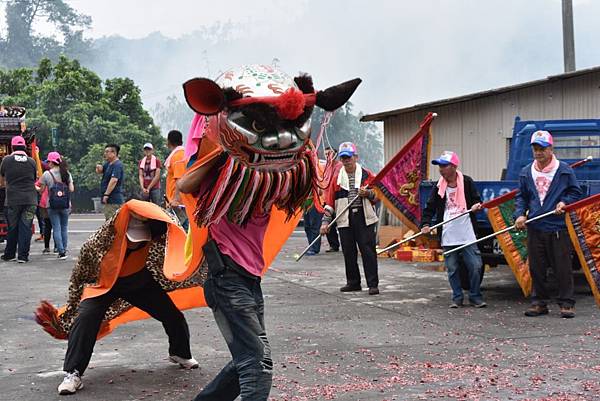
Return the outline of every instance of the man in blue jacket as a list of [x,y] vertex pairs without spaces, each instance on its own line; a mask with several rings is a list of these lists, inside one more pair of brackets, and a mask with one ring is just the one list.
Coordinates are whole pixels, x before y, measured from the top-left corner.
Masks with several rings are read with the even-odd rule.
[[531,138],[531,143],[534,159],[532,163],[523,168],[519,177],[519,193],[516,197],[515,224],[518,229],[524,229],[526,220],[554,210],[557,214],[527,224],[529,266],[533,287],[530,307],[525,312],[525,316],[538,316],[548,314],[547,304],[549,297],[545,282],[547,266],[552,266],[558,282],[559,293],[557,300],[562,318],[571,318],[575,317],[574,304],[574,289],[570,254],[571,245],[564,217],[564,207],[580,198],[582,193],[572,168],[556,158],[553,152],[553,138],[548,131],[536,131]]

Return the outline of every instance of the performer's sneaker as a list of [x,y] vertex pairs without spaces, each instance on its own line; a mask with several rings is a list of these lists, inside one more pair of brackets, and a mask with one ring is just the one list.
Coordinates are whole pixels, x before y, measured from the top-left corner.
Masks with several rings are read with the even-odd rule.
[[562,318],[574,318],[575,316],[575,311],[573,307],[569,306],[562,306],[560,309],[560,314]]
[[378,288],[379,287],[371,287],[373,288],[369,288],[368,293],[370,295],[376,295],[380,294],[380,292]]
[[58,387],[58,391],[60,395],[67,395],[76,393],[76,391],[83,388],[83,383],[79,373],[76,369],[74,372],[66,374],[62,382]]
[[187,369],[195,369],[199,367],[199,364],[193,357],[189,359],[182,358],[178,356],[174,355],[170,355],[169,357],[169,361],[176,364],[179,364],[182,368]]
[[330,248],[324,252],[327,252],[325,253],[339,252],[339,249],[337,248]]
[[532,305],[524,312],[525,316],[532,317],[540,316],[541,315],[545,315],[549,313],[547,306],[543,305]]
[[4,261],[16,261],[17,259],[17,257],[7,257],[6,255],[2,255],[1,257],[0,255],[0,259]]

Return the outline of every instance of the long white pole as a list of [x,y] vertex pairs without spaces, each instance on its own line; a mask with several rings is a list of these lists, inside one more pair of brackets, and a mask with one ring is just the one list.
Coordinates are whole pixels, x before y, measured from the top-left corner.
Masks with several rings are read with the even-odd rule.
[[[393,244],[385,248],[378,251],[377,254],[380,254],[401,245],[414,239],[424,234],[423,232],[419,232],[407,238]],[[468,210],[447,220],[434,225],[429,228],[432,230],[448,223],[465,215],[469,214],[472,210]]]
[[[336,217],[328,224],[327,228],[329,229],[331,228],[333,224],[335,224],[339,217],[347,211],[355,200],[359,198],[360,195],[356,195],[348,204],[341,212],[337,213]],[[296,259],[296,261],[299,261],[314,244],[319,240],[321,240],[322,235],[319,235],[310,243]]]
[[[513,225],[499,231],[478,239],[469,243],[460,246],[447,251],[442,254],[446,256],[452,253],[456,252],[472,245],[491,238],[509,231],[515,229],[517,225]],[[525,221],[525,224],[532,222],[551,215],[556,213],[555,209],[551,211]]]

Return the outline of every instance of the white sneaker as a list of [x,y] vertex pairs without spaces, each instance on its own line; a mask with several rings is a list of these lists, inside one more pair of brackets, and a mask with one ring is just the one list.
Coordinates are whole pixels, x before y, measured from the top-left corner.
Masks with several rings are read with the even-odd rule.
[[189,359],[182,358],[178,356],[174,355],[170,355],[169,357],[169,361],[173,363],[179,364],[182,368],[187,369],[195,369],[199,367],[199,364],[193,357]]
[[58,391],[60,395],[65,395],[74,394],[78,390],[83,388],[83,383],[77,370],[72,373],[67,373],[64,378],[62,382],[58,387]]

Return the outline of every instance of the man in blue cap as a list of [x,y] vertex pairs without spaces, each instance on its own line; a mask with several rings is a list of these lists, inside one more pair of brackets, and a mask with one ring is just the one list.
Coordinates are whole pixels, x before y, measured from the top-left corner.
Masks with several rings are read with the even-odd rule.
[[340,144],[338,155],[342,163],[343,167],[334,174],[326,194],[325,207],[326,212],[322,222],[320,234],[327,234],[329,230],[328,226],[336,213],[340,213],[351,202],[350,206],[339,218],[337,222],[345,264],[347,284],[339,289],[343,292],[362,291],[361,279],[357,261],[357,245],[360,250],[367,284],[369,288],[369,295],[379,295],[378,282],[378,265],[376,251],[376,224],[378,219],[374,206],[377,200],[373,190],[366,188],[366,182],[373,174],[359,164],[356,146],[350,142]]
[[[530,139],[534,161],[523,168],[519,176],[519,192],[515,200],[515,224],[518,229],[527,229],[527,240],[529,267],[533,287],[530,306],[524,314],[531,317],[548,314],[548,306],[549,294],[545,284],[547,267],[552,265],[558,284],[559,292],[557,301],[559,305],[561,318],[571,318],[575,316],[574,303],[574,289],[571,260],[571,243],[563,214],[565,205],[578,200],[582,193],[573,170],[568,164],[558,160],[553,152],[553,136],[547,131],[535,131]],[[558,214],[525,225],[525,221],[553,210]]]

